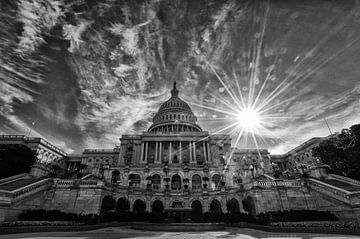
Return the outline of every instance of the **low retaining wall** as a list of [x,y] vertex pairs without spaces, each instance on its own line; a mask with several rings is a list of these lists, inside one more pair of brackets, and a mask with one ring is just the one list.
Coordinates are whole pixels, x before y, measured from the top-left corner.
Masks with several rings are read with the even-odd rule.
[[129,226],[129,223],[109,222],[111,223],[105,223],[92,225],[88,225],[60,226],[16,226],[4,227],[0,227],[0,235],[3,234],[14,234],[23,233],[44,232],[53,232],[74,231],[87,231],[110,227]]
[[225,230],[226,226],[226,224],[222,223],[133,223],[131,227],[133,229],[141,230],[156,231],[173,231],[177,232],[178,231],[186,232],[193,231],[210,231]]
[[93,225],[73,226],[27,226],[5,227],[0,227],[0,234],[30,233],[35,232],[51,232],[74,231],[87,231],[110,227],[132,226],[130,228],[145,231],[147,230],[152,231],[201,231],[220,230],[224,230],[228,227],[244,228],[248,228],[260,230],[268,232],[283,233],[306,233],[329,234],[356,235],[360,235],[360,229],[338,228],[300,227],[278,227],[244,223],[224,224],[218,223],[220,224],[200,223],[196,224],[182,223],[167,224],[163,223],[150,223],[113,222],[109,223],[105,223]]
[[296,227],[274,226],[267,226],[242,222],[239,223],[229,224],[225,225],[228,227],[247,228],[248,228],[260,230],[269,232],[282,233],[308,233],[329,234],[333,234],[354,235],[360,235],[360,229],[358,228],[350,229],[352,228],[347,228],[325,227]]

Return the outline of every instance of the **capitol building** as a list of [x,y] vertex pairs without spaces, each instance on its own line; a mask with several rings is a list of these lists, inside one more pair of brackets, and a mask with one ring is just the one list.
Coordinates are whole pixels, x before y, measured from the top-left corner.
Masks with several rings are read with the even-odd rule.
[[[35,152],[37,159],[29,173],[23,174],[0,180],[0,221],[14,220],[21,211],[32,208],[80,213],[94,213],[100,215],[105,212],[125,208],[132,212],[146,211],[151,212],[157,211],[164,213],[171,220],[175,218],[186,218],[188,214],[195,210],[202,213],[210,211],[247,213],[254,216],[262,212],[283,210],[311,210],[330,211],[342,219],[357,220],[360,216],[360,182],[336,175],[327,174],[327,166],[320,163],[318,159],[310,155],[312,151],[324,138],[313,138],[283,155],[270,155],[267,149],[238,149],[231,146],[231,136],[226,134],[210,134],[197,124],[197,119],[189,105],[179,97],[179,92],[174,83],[170,98],[162,104],[153,118],[153,123],[145,133],[134,135],[121,135],[120,146],[113,149],[86,149],[80,155],[70,155],[43,139],[16,135],[0,135],[0,144],[20,144],[25,145]],[[344,183],[354,187],[341,188]],[[310,178],[300,177],[306,172]]]

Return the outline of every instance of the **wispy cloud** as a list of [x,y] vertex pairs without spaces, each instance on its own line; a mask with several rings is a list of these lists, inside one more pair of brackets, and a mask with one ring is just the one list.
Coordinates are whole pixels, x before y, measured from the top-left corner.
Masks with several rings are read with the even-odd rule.
[[50,29],[55,26],[59,19],[63,14],[61,7],[62,6],[60,1],[53,0],[49,1],[42,1],[36,0],[32,1],[26,0],[20,0],[18,6],[19,7],[18,14],[18,19],[23,25],[22,33],[20,37],[19,36],[18,52],[23,54],[27,54],[32,52],[45,41],[43,38],[42,34],[49,33]]

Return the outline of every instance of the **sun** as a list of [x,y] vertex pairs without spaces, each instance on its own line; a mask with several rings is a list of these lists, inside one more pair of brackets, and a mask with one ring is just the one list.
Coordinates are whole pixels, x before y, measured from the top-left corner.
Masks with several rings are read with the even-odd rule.
[[239,125],[244,131],[253,132],[255,131],[260,127],[261,123],[261,117],[259,113],[259,112],[254,109],[250,108],[243,108],[245,109],[241,109],[237,115],[237,121]]

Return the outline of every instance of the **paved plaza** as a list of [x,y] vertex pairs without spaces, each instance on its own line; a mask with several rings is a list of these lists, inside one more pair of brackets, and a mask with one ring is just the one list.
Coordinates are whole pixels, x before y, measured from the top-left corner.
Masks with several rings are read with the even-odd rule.
[[222,231],[200,232],[176,232],[142,231],[123,227],[121,228],[114,228],[110,227],[106,228],[84,232],[55,232],[33,233],[20,234],[0,235],[0,239],[33,239],[37,238],[48,239],[95,239],[99,238],[112,239],[120,239],[124,238],[133,239],[143,239],[147,238],[158,239],[194,239],[210,239],[215,238],[222,239],[220,238],[249,239],[261,238],[282,239],[288,238],[293,239],[320,239],[333,238],[335,239],[360,238],[359,236],[352,236],[328,234],[315,234],[293,233],[273,233],[250,229],[246,229],[228,228]]

